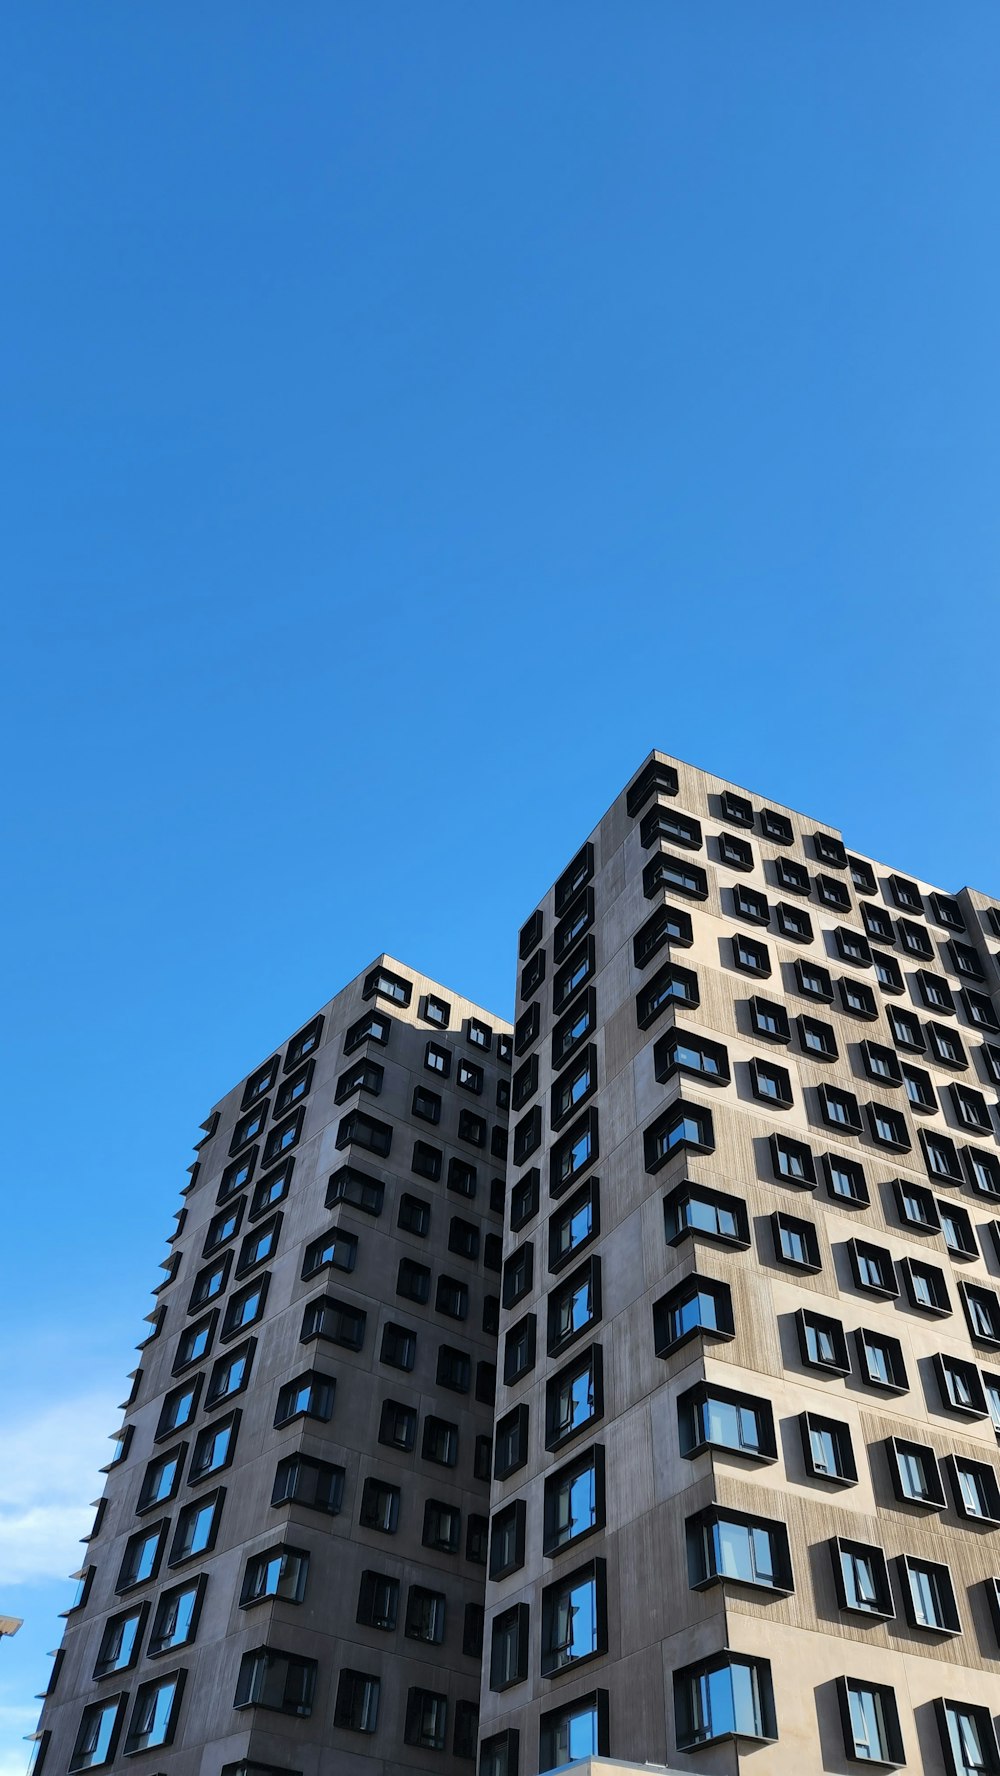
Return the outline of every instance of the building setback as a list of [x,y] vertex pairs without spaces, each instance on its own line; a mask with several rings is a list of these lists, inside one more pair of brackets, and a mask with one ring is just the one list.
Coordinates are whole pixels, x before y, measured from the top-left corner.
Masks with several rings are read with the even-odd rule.
[[995,1721],[1000,1702],[1000,1143],[1000,905],[971,889],[949,894],[846,850],[840,832],[654,752],[521,928],[514,1030],[385,956],[212,1112],[201,1147],[41,1723],[35,1774],[134,1768],[165,1776],[367,1776],[372,1766],[461,1776],[478,1753],[481,1776],[531,1776],[577,1759],[778,1776],[902,1767],[942,1776],[1000,1773]]

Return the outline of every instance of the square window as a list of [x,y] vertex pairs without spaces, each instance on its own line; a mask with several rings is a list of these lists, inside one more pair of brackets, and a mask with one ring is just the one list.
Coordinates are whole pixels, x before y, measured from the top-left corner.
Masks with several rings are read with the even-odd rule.
[[778,1263],[806,1272],[815,1273],[821,1269],[821,1260],[816,1229],[813,1223],[779,1211],[771,1216],[772,1233],[775,1258]]
[[525,1527],[526,1507],[523,1497],[494,1512],[490,1527],[489,1560],[489,1574],[491,1579],[497,1580],[523,1567],[525,1554]]
[[646,898],[651,898],[664,890],[668,892],[679,893],[690,899],[703,900],[708,899],[708,883],[706,871],[695,863],[662,850],[651,858],[643,870],[643,889]]
[[890,1394],[908,1391],[908,1383],[902,1347],[899,1340],[889,1335],[864,1328],[857,1328],[854,1335],[858,1359],[858,1375],[865,1385]]
[[793,906],[780,901],[774,908],[779,932],[784,936],[797,941],[812,942],[814,935],[812,922],[809,915],[804,908]]
[[879,1010],[872,988],[865,983],[843,976],[838,982],[838,988],[843,1010],[850,1014],[872,1021],[878,1018]]
[[603,1373],[600,1346],[595,1345],[573,1359],[571,1363],[548,1380],[546,1387],[546,1448],[550,1450],[557,1448],[603,1417]]
[[943,1316],[951,1313],[951,1305],[943,1273],[940,1268],[909,1257],[905,1257],[899,1261],[907,1297],[911,1307],[919,1311],[936,1316]]
[[693,930],[690,915],[682,909],[664,903],[653,912],[640,928],[633,940],[633,958],[637,968],[644,968],[664,946],[687,948],[693,944]]
[[748,1249],[750,1244],[749,1227],[745,1204],[736,1196],[685,1180],[664,1197],[665,1236],[669,1244],[676,1245],[686,1238],[700,1236],[718,1244],[740,1249]]
[[694,1337],[702,1336],[729,1341],[735,1334],[730,1288],[724,1282],[692,1272],[653,1305],[654,1348],[657,1356],[666,1357]]
[[871,1619],[891,1620],[895,1614],[885,1557],[881,1548],[837,1536],[829,1543],[839,1606],[841,1610]]
[[767,1061],[754,1057],[748,1067],[751,1089],[758,1099],[784,1109],[792,1105],[793,1097],[790,1076],[787,1070]]
[[603,1560],[594,1560],[542,1589],[541,1672],[545,1677],[567,1670],[607,1650],[607,1626],[605,1564]]
[[558,1270],[600,1233],[598,1180],[592,1178],[554,1212],[549,1221],[549,1271]]
[[840,1203],[852,1207],[868,1207],[870,1202],[868,1188],[862,1167],[856,1162],[835,1154],[825,1154],[822,1161],[828,1197]]
[[855,1678],[840,1677],[836,1680],[840,1707],[845,1751],[849,1759],[876,1765],[888,1766],[905,1762],[905,1758],[894,1693],[890,1687]]
[[837,1320],[811,1310],[799,1309],[795,1316],[801,1361],[808,1368],[844,1375],[850,1373],[850,1360],[842,1324]]
[[824,1417],[813,1412],[805,1412],[800,1418],[803,1452],[806,1471],[811,1477],[841,1486],[852,1485],[857,1482],[857,1470],[854,1458],[849,1427],[844,1423]]
[[774,1462],[777,1453],[772,1409],[769,1401],[732,1390],[713,1382],[702,1381],[678,1397],[678,1428],[681,1453],[690,1460],[708,1449],[718,1449],[756,1463]]
[[257,1707],[306,1719],[312,1714],[317,1668],[316,1661],[268,1648],[260,1648],[243,1654],[234,1703],[234,1708]]
[[539,1724],[539,1771],[543,1773],[579,1759],[608,1755],[609,1746],[608,1723],[608,1692],[597,1690],[555,1709],[541,1713]]
[[945,1497],[937,1462],[933,1451],[928,1446],[893,1436],[889,1439],[890,1471],[895,1496],[901,1502],[915,1505],[927,1510],[944,1509]]
[[759,815],[760,830],[764,837],[776,843],[789,844],[793,842],[793,831],[791,823],[786,816],[771,809],[762,809]]
[[779,1595],[791,1594],[793,1586],[787,1531],[784,1524],[715,1504],[687,1519],[685,1524],[689,1578],[692,1589],[702,1589],[728,1581]]
[[784,1135],[773,1134],[769,1138],[769,1143],[773,1173],[776,1179],[802,1187],[815,1188],[816,1178],[813,1156],[811,1150],[807,1145]]
[[329,1209],[340,1203],[356,1208],[372,1216],[380,1215],[384,1200],[384,1185],[369,1174],[351,1166],[344,1166],[329,1177],[325,1205]]
[[769,1661],[724,1651],[700,1663],[673,1671],[675,1730],[678,1750],[686,1751],[725,1740],[771,1742],[778,1738]]
[[551,1557],[605,1526],[605,1463],[603,1446],[594,1445],[584,1454],[546,1477],[544,1492],[544,1553]]
[[794,971],[799,992],[804,996],[826,1003],[832,1003],[834,996],[832,981],[828,970],[816,963],[797,958],[794,964]]

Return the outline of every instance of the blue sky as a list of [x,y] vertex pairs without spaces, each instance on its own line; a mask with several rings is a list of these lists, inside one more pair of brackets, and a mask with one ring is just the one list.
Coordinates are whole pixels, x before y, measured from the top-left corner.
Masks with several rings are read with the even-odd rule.
[[5,655],[10,861],[3,877],[9,1003],[7,1205],[1,1262],[0,1608],[27,1617],[20,1637],[0,1648],[0,1776],[17,1776],[84,1530],[199,1121],[217,1097],[383,947],[501,1012],[510,1009],[515,926],[654,744],[842,827],[850,844],[940,884],[998,891],[996,667],[1000,445],[999,12],[993,0],[946,10],[928,0],[659,0],[346,4],[12,2],[0,72],[5,268],[2,289]]

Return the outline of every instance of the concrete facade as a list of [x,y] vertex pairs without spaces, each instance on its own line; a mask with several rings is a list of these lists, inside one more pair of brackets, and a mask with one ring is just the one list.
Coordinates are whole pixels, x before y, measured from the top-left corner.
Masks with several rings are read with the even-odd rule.
[[[568,1765],[604,1776],[629,1768],[800,1776],[870,1767],[1000,1776],[1000,1293],[1000,905],[973,890],[946,893],[846,849],[837,830],[654,752],[521,927],[514,1028],[384,956],[223,1100],[208,1119],[179,1224],[39,1732],[37,1772],[135,1768],[159,1776],[361,1776],[377,1761],[385,1772],[469,1770],[478,1748],[480,1776],[527,1776]],[[155,1651],[164,1595],[193,1582],[200,1608],[186,1643]],[[151,1682],[183,1671],[177,1711],[144,1750],[135,1737]],[[110,1621],[140,1611],[134,1661],[95,1676]],[[321,1416],[287,1416],[284,1390],[310,1370],[336,1387]],[[81,1753],[81,1720],[109,1696],[122,1696],[111,1740]],[[156,1570],[121,1587],[145,1524],[165,1524]],[[183,1552],[189,1504],[217,1493],[205,1547]],[[199,1389],[191,1424],[163,1430],[164,1404],[194,1377]],[[231,1352],[248,1348],[240,1390],[212,1401]],[[236,1436],[223,1467],[197,1473],[206,1449],[229,1422]],[[180,1451],[174,1486],[147,1504],[156,1461]],[[263,1575],[278,1595],[245,1596],[258,1555],[287,1553]],[[268,1289],[252,1324],[233,1324],[236,1313],[266,1274]],[[447,1078],[428,1068],[428,1043],[449,1052]],[[193,1326],[208,1342],[182,1351]],[[413,1369],[397,1366],[415,1336]]]
[[[208,1118],[130,1400],[119,1447],[42,1719],[38,1759],[48,1771],[112,1766],[191,1776],[265,1767],[319,1776],[335,1755],[337,1771],[467,1769],[475,1758],[506,1118],[503,1022],[388,957],[382,957],[223,1099]],[[145,1685],[176,1672],[184,1677],[170,1744],[146,1750],[130,1745]],[[313,1662],[288,1672],[280,1700],[290,1709],[234,1705],[250,1653],[263,1648]],[[188,1642],[154,1652],[163,1594],[197,1584],[198,1615]],[[308,1572],[288,1564],[281,1595],[240,1604],[254,1557],[282,1549],[307,1556]],[[135,1609],[142,1613],[132,1661],[94,1679],[108,1623]],[[207,1548],[178,1560],[174,1553],[185,1509],[208,1496],[220,1501]],[[129,1543],[150,1524],[164,1525],[155,1568],[145,1582],[122,1585]],[[82,1711],[121,1698],[98,1763],[79,1750]],[[281,1391],[309,1371],[321,1377],[320,1416],[290,1416]],[[377,1699],[357,1685],[358,1726],[335,1726],[344,1670],[378,1680]],[[223,1466],[196,1479],[205,1428],[231,1425],[235,1439]],[[191,1422],[163,1435],[164,1402],[193,1382],[199,1393]],[[153,1463],[177,1451],[177,1477],[160,1502],[144,1506]],[[266,1275],[268,1288],[258,1319],[230,1330],[234,1305]],[[212,1405],[211,1394],[235,1351],[250,1360],[242,1384]],[[417,1732],[414,1692],[437,1698],[418,1730],[445,1739],[440,1751],[405,1742]],[[309,1492],[278,1505],[296,1456],[325,1465],[302,1470]],[[391,1130],[388,1152],[372,1151],[369,1130],[346,1121],[357,1111]],[[416,1142],[441,1155],[439,1179],[412,1170]],[[193,1325],[207,1327],[208,1348],[185,1364],[181,1343]],[[323,1296],[337,1303],[322,1334],[311,1337],[308,1317]],[[389,1584],[358,1622],[365,1572]],[[416,1091],[439,1094],[438,1122],[413,1113]],[[450,1058],[448,1078],[426,1067],[429,1042]],[[220,1263],[219,1291],[202,1304],[193,1299]],[[413,1338],[412,1349],[384,1345],[387,1326]],[[363,1089],[351,1089],[354,1068],[381,1068]],[[317,1265],[316,1241],[337,1250],[337,1264]],[[260,1132],[245,1140],[243,1123],[265,1107]],[[391,1513],[391,1534],[370,1522],[385,1506]],[[435,1000],[446,1009],[446,1028],[428,1018]],[[374,1015],[385,1041],[359,1034]],[[361,1187],[341,1197],[345,1167]],[[407,1225],[406,1199],[425,1205]],[[274,1245],[257,1259],[262,1229]],[[480,1119],[459,1137],[462,1114]],[[278,1113],[289,1080],[294,1103]],[[370,1497],[373,1482],[394,1490]],[[283,1677],[273,1663],[264,1683]]]
[[[936,1775],[997,1767],[993,1734],[1000,1697],[1000,1633],[992,1582],[1000,1567],[996,1454],[1000,1423],[1000,1313],[988,1329],[962,1311],[970,1284],[993,1315],[1000,1261],[991,1179],[974,1180],[970,1154],[996,1155],[997,924],[991,901],[972,892],[936,899],[925,882],[897,890],[885,866],[844,854],[836,831],[750,795],[658,753],[612,807],[521,931],[497,1427],[521,1409],[519,1464],[493,1485],[493,1533],[514,1522],[521,1545],[490,1568],[481,1724],[488,1776],[530,1776],[563,1749],[703,1771],[788,1776],[902,1765]],[[715,1446],[690,1436],[691,1391],[703,1383],[762,1404],[775,1432],[773,1452]],[[880,1613],[840,1607],[832,1538],[883,1552],[888,1590]],[[889,1466],[892,1436],[925,1445],[942,1488],[936,1509],[900,1499]],[[915,1618],[905,1557],[949,1569],[955,1618],[938,1630]],[[915,1228],[899,1212],[896,1180],[970,1219],[970,1252],[949,1250],[939,1226]],[[768,1552],[748,1583],[739,1552],[704,1553],[715,1515],[724,1524],[770,1526]],[[886,1746],[855,1737],[844,1679],[885,1685]],[[753,1662],[716,1683],[759,1684],[757,1732],[724,1731],[753,1719],[710,1690],[712,1661],[726,1649]],[[870,1385],[854,1335],[861,1327],[896,1341],[905,1370],[897,1390]],[[599,1368],[577,1429],[558,1435],[559,1383],[590,1350]],[[706,1316],[726,1323],[668,1340],[692,1274],[725,1286]],[[972,1706],[984,1762],[959,1762],[937,1717],[947,1699]],[[843,1327],[842,1361],[815,1367],[798,1320],[803,1309]],[[960,1513],[949,1457],[984,1464],[988,1506],[978,1521]],[[558,1474],[582,1474],[577,1534],[553,1548]],[[938,1270],[946,1293],[940,1311],[926,1312],[909,1297],[904,1260]],[[811,1434],[830,1424],[853,1472],[837,1478],[817,1472]],[[808,1147],[815,1181],[777,1174],[772,1136]],[[858,1133],[828,1123],[822,1086],[848,1091],[861,1107]],[[974,1393],[968,1410],[946,1402],[934,1360],[951,1356]],[[921,1129],[953,1142],[958,1175],[936,1176],[920,1142]],[[779,1211],[811,1248],[809,1265],[791,1265],[776,1244]],[[679,1100],[691,1107],[693,1140],[655,1142]],[[956,1082],[981,1095],[986,1121],[971,1130],[952,1098]],[[931,1022],[960,1039],[962,1063],[945,1065],[930,1047]],[[553,1229],[567,1202],[578,1204],[573,1251],[553,1250]],[[837,1196],[822,1156],[847,1159],[858,1201]],[[903,1048],[887,1020],[892,1007],[916,1019],[922,1049]],[[928,1107],[913,1106],[898,1064],[918,1066],[928,1082]],[[954,1010],[927,1006],[918,971],[944,982]],[[676,1217],[692,1183],[704,1206],[687,1228]],[[866,1106],[891,1106],[891,1151]],[[756,943],[761,973],[746,973],[733,947]],[[699,1046],[715,1072],[688,1071],[687,1046]],[[640,944],[659,918],[676,941]],[[574,1307],[559,1292],[567,1272],[580,1282]],[[816,964],[825,1001],[802,992]],[[879,1289],[870,1287],[869,1247],[878,1247]],[[525,1320],[537,1355],[521,1368]],[[717,1209],[736,1238],[704,1225]],[[559,1600],[567,1592],[577,1615],[569,1630]]]

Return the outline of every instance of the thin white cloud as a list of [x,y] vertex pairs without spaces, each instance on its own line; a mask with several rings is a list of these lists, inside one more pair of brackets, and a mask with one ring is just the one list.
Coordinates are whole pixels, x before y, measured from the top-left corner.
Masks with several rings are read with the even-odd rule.
[[[90,1502],[104,1490],[100,1466],[108,1461],[112,1448],[107,1437],[120,1421],[120,1412],[106,1396],[93,1394],[54,1402],[40,1412],[14,1421],[5,1431],[3,1457],[0,1467],[0,1587],[8,1613],[19,1614],[10,1588],[42,1579],[63,1578],[83,1564],[85,1553],[78,1540],[89,1530],[94,1516]],[[10,1775],[0,1764],[0,1776]]]

